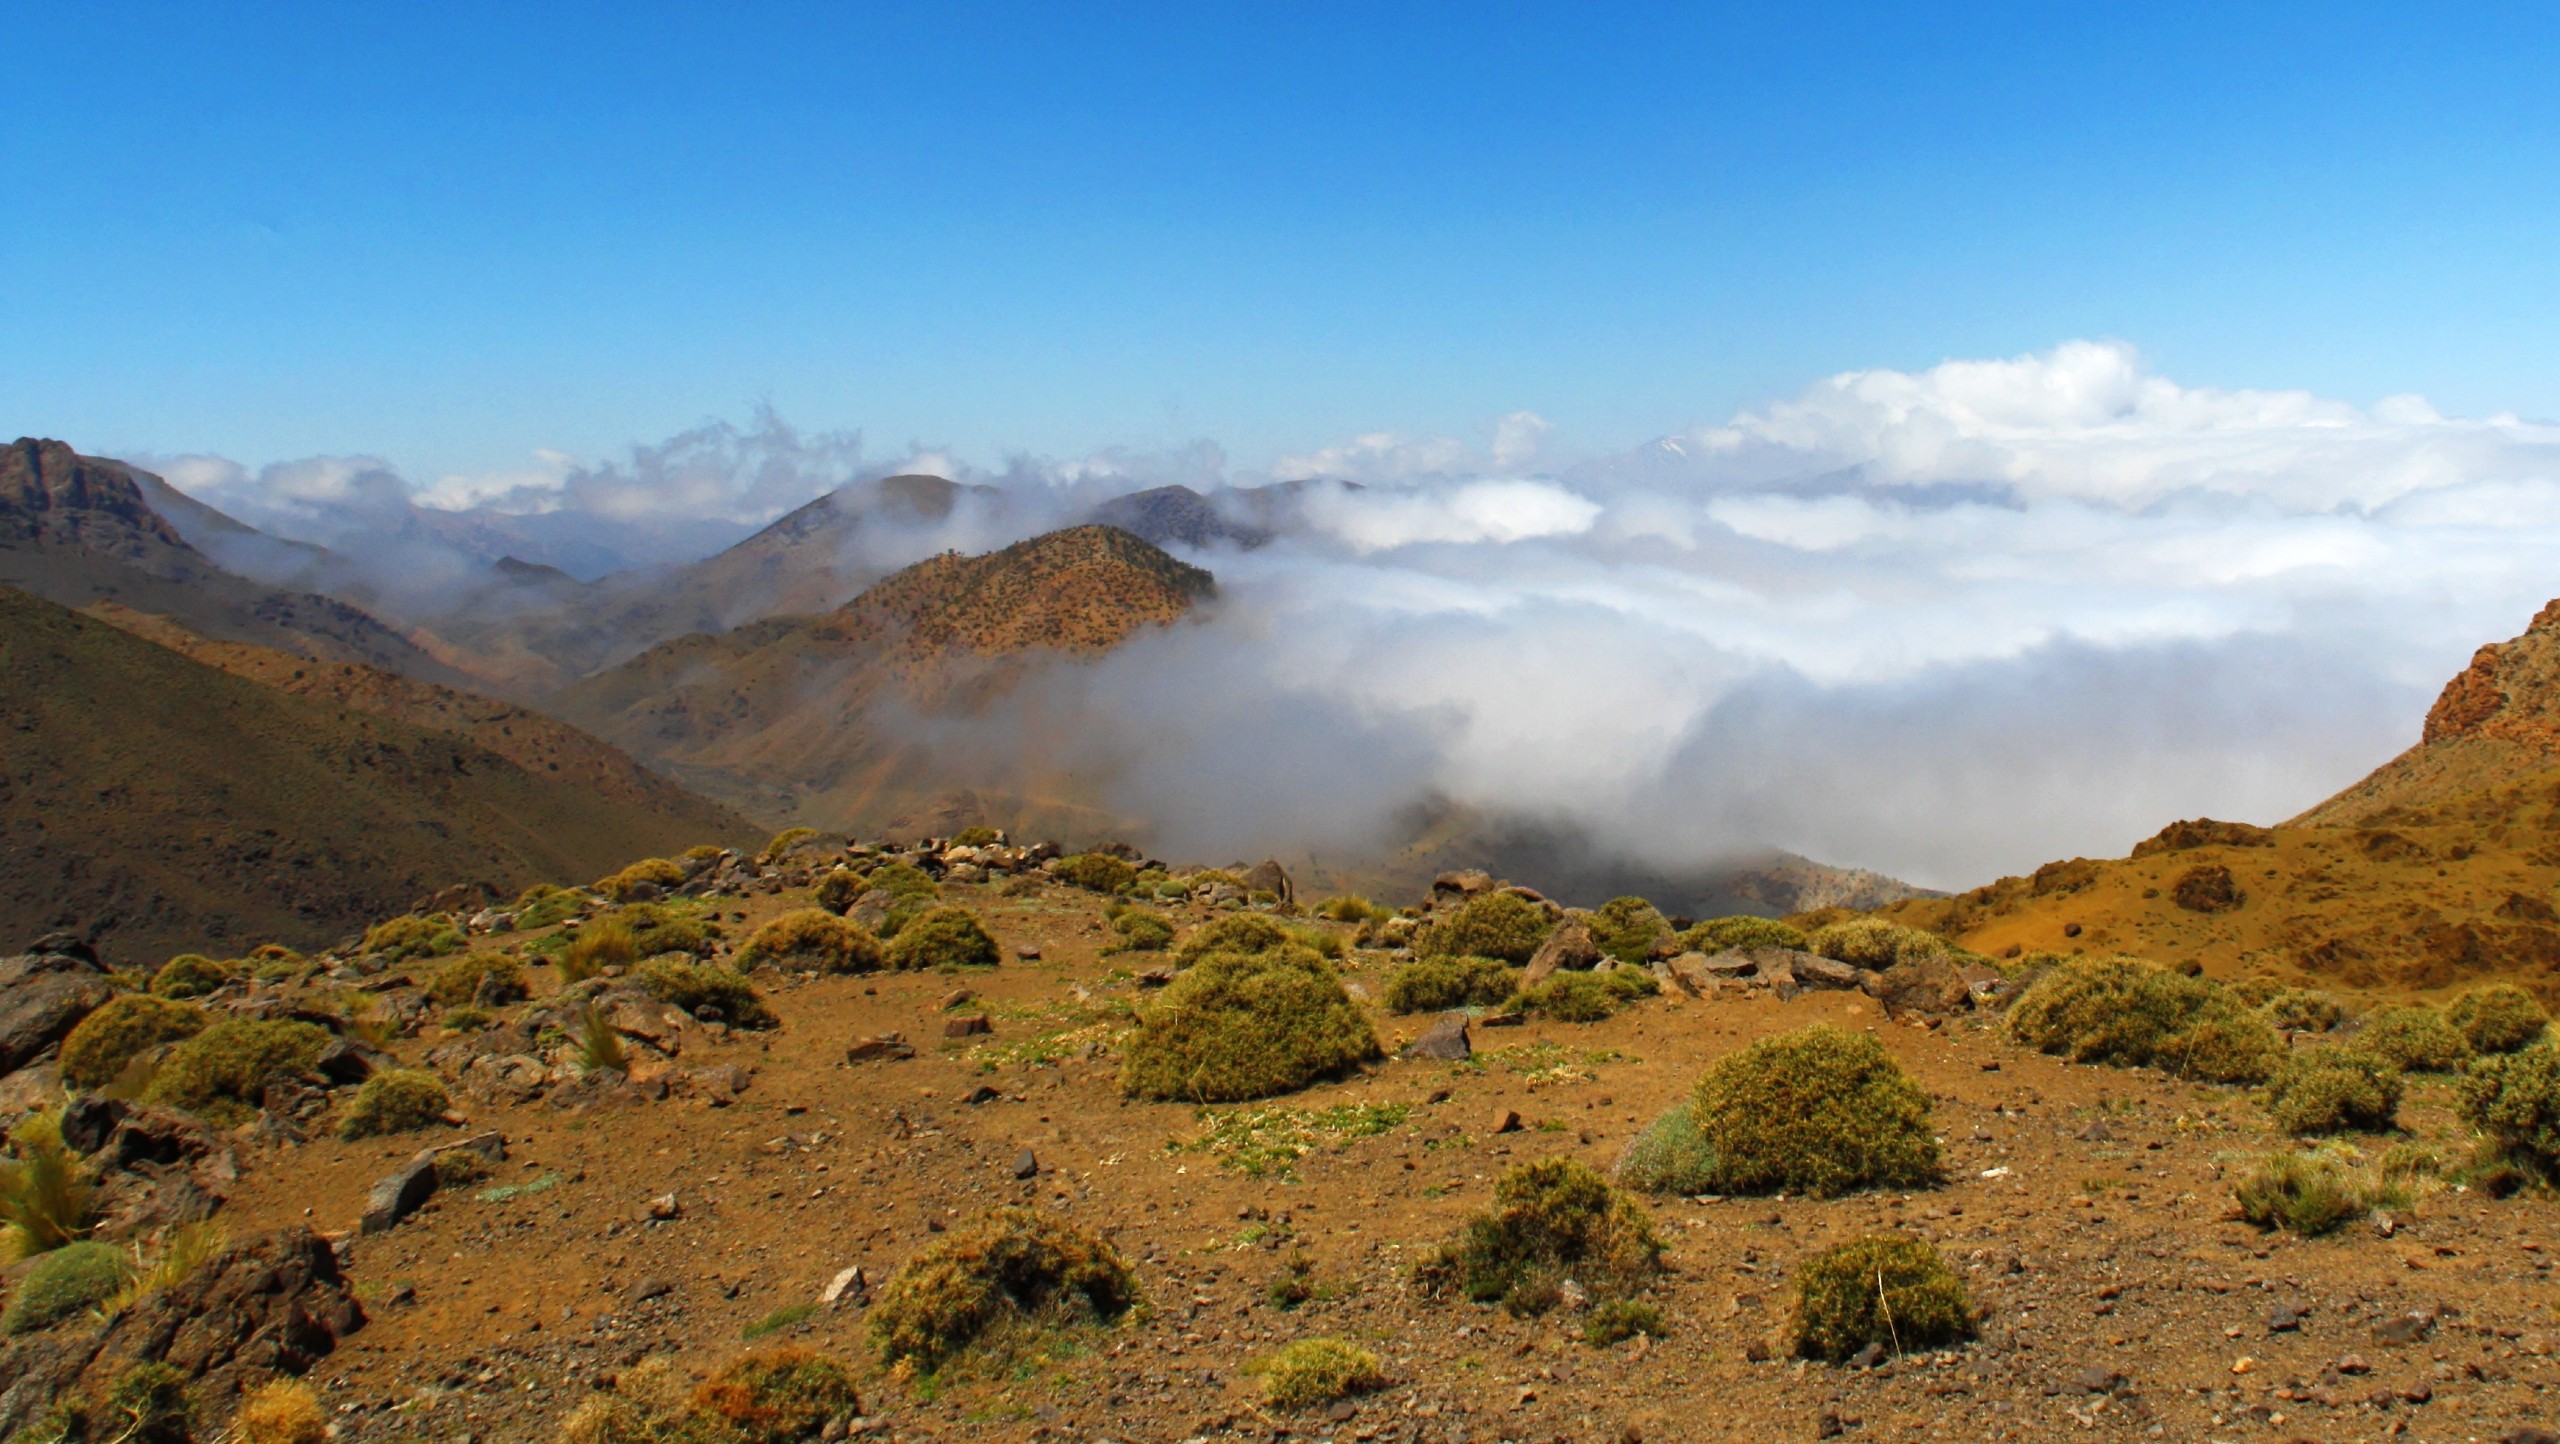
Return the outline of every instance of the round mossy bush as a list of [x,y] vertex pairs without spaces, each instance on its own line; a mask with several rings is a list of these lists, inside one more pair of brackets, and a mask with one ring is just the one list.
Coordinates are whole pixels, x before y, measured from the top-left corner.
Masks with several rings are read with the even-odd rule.
[[332,1039],[325,1029],[304,1021],[234,1019],[214,1023],[172,1049],[152,1078],[143,1100],[189,1111],[223,1127],[243,1122],[253,1116],[269,1079],[308,1068]]
[[1774,947],[1800,951],[1806,949],[1806,937],[1800,930],[1778,920],[1745,915],[1736,915],[1701,922],[1681,935],[1680,942],[1689,950],[1712,954],[1729,950]]
[[1172,923],[1161,914],[1138,908],[1126,908],[1111,918],[1111,926],[1121,941],[1110,951],[1121,952],[1151,952],[1165,950],[1173,944],[1176,933]]
[[241,968],[235,963],[214,960],[198,954],[188,953],[175,956],[162,966],[151,980],[150,992],[163,998],[182,999],[202,997],[241,977]]
[[687,875],[681,864],[665,858],[647,858],[631,864],[596,884],[596,890],[615,901],[624,901],[651,888],[661,892],[683,886]]
[[769,964],[785,970],[836,974],[874,972],[884,964],[881,944],[866,928],[819,906],[788,911],[757,927],[741,947],[736,959],[742,968]]
[[5,1311],[0,1313],[0,1333],[12,1335],[45,1329],[106,1302],[121,1292],[133,1275],[134,1265],[126,1251],[104,1242],[80,1241],[43,1253],[22,1277]]
[[1174,952],[1177,966],[1187,967],[1201,958],[1214,953],[1251,954],[1288,946],[1297,940],[1286,926],[1270,916],[1257,913],[1235,913],[1204,923],[1181,938]]
[[1291,1092],[1380,1055],[1374,1032],[1327,962],[1311,949],[1292,945],[1249,954],[1214,953],[1200,959],[1140,1013],[1139,1027],[1127,1044],[1122,1086],[1132,1096],[1206,1103],[1245,1101]]
[[2479,1059],[2468,1066],[2456,1086],[2461,1119],[2507,1159],[2547,1179],[2560,1178],[2560,1048],[2544,1045]]
[[1693,1103],[1683,1102],[1664,1114],[1631,1141],[1615,1165],[1614,1176],[1620,1185],[1643,1193],[1693,1195],[1718,1192],[1720,1185],[1714,1151],[1696,1125]]
[[502,953],[485,951],[466,954],[439,965],[425,989],[431,1000],[449,1008],[483,1001],[494,1004],[521,1000],[529,994],[522,968],[515,958]]
[[939,895],[938,886],[928,874],[910,864],[894,861],[881,864],[871,869],[863,878],[867,888],[883,891],[897,898],[915,898],[932,899]]
[[2272,990],[2256,1007],[2276,1028],[2288,1032],[2327,1032],[2335,1029],[2347,1018],[2347,1008],[2337,997],[2323,990],[2297,987],[2282,987]]
[[226,1435],[220,1436],[228,1444],[329,1444],[331,1415],[310,1386],[297,1379],[278,1377],[246,1393]]
[[1267,1357],[1248,1363],[1246,1373],[1260,1377],[1265,1397],[1274,1407],[1286,1410],[1307,1409],[1384,1387],[1386,1381],[1380,1357],[1372,1350],[1343,1339],[1311,1338],[1292,1341]]
[[1942,1168],[1927,1097],[1874,1037],[1821,1024],[1758,1041],[1715,1062],[1700,1080],[1691,1100],[1691,1117],[1713,1158],[1719,1192],[1742,1194],[1788,1192],[1828,1197],[1867,1187],[1911,1188],[1939,1182]]
[[1928,1241],[1904,1235],[1879,1235],[1825,1249],[1798,1268],[1791,1325],[1794,1350],[1805,1358],[1847,1360],[1873,1344],[1898,1353],[1938,1347],[1968,1337],[1973,1331],[1974,1313],[1963,1282]]
[[1101,893],[1116,895],[1127,891],[1137,883],[1138,869],[1126,860],[1106,853],[1085,853],[1062,858],[1052,868],[1052,875],[1071,885]]
[[933,1370],[991,1332],[1021,1320],[1052,1326],[1119,1320],[1140,1298],[1135,1274],[1108,1243],[1031,1209],[1004,1207],[949,1232],[901,1268],[884,1287],[868,1318],[869,1333],[885,1362]]
[[2029,1046],[2076,1061],[2129,1067],[2148,1066],[2203,1082],[2263,1083],[2283,1055],[2283,1041],[2271,1023],[2228,988],[2200,977],[2188,977],[2136,957],[2072,958],[2042,972],[2010,1009],[2007,1021],[2011,1035]]
[[1513,994],[1520,971],[1492,958],[1444,956],[1419,959],[1399,969],[1386,984],[1383,1001],[1391,1011],[1402,1014],[1477,1006],[1497,1006]]
[[2440,1009],[2421,1004],[2407,1004],[2383,1007],[2369,1014],[2354,1035],[2356,1045],[2408,1072],[2447,1073],[2455,1071],[2474,1056],[2473,1045]]
[[2262,1104],[2281,1132],[2300,1137],[2355,1131],[2381,1131],[2394,1127],[2404,1084],[2401,1070],[2385,1059],[2358,1047],[2322,1044],[2291,1054],[2277,1067],[2262,1096]]
[[949,905],[933,907],[908,921],[887,946],[883,957],[890,968],[903,971],[931,968],[994,967],[1000,962],[1000,949],[973,912],[964,908]]
[[1499,890],[1479,894],[1419,931],[1413,945],[1419,956],[1484,956],[1517,965],[1526,965],[1556,923],[1543,908],[1511,892]]
[[852,1371],[844,1362],[807,1348],[788,1347],[747,1353],[729,1362],[693,1391],[686,1410],[661,1437],[712,1444],[797,1444],[820,1437],[830,1424],[860,1415],[861,1407]]
[[340,1137],[351,1140],[380,1135],[412,1131],[440,1123],[452,1104],[444,1086],[434,1073],[421,1069],[386,1069],[371,1076],[358,1088],[339,1127]]
[[1672,936],[1668,922],[1651,903],[1640,897],[1626,896],[1611,900],[1583,919],[1592,939],[1603,954],[1629,964],[1642,964],[1656,943]]
[[461,951],[467,941],[450,916],[442,914],[400,916],[378,923],[368,930],[360,946],[363,953],[384,963],[396,963],[418,958],[435,957]]
[[210,1023],[211,1014],[192,1003],[145,994],[121,994],[86,1015],[63,1041],[58,1062],[63,1079],[77,1087],[93,1089],[112,1084],[135,1057],[160,1044],[179,1042],[197,1035]]
[[1880,971],[1906,960],[1948,956],[1954,948],[1937,934],[1872,918],[1858,918],[1823,926],[1806,937],[1805,948],[1817,955],[1871,971]]
[[1571,1279],[1594,1300],[1626,1296],[1646,1286],[1659,1269],[1663,1246],[1643,1208],[1580,1160],[1556,1156],[1513,1167],[1496,1182],[1494,1206],[1467,1219],[1456,1238],[1422,1261],[1414,1280],[1426,1294],[1457,1293],[1477,1302],[1498,1302],[1522,1317],[1544,1313],[1561,1301],[1561,1284]]
[[1612,1017],[1623,1003],[1659,993],[1659,983],[1644,969],[1618,966],[1590,971],[1559,971],[1507,1001],[1512,1009],[1564,1023],[1593,1023]]
[[632,979],[653,997],[700,1018],[708,1008],[716,1011],[721,1020],[738,1027],[761,1028],[776,1026],[778,1021],[747,978],[724,966],[700,962],[681,954],[670,954],[644,960],[632,971]]
[[2267,1156],[2238,1176],[2233,1185],[2234,1202],[2243,1219],[2258,1227],[2312,1238],[2325,1235],[2369,1212],[2372,1204],[2363,1186],[2344,1160],[2328,1152],[2280,1152]]
[[2512,984],[2495,984],[2471,990],[2456,998],[2446,1011],[2446,1021],[2464,1037],[2476,1054],[2512,1053],[2543,1038],[2549,1015],[2532,992]]

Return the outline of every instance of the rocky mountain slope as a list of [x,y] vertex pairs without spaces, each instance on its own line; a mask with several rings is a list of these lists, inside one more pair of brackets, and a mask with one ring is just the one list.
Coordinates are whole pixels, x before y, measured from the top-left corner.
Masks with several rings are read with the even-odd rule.
[[[829,827],[919,826],[977,783],[969,769],[936,764],[923,737],[881,726],[878,707],[925,715],[967,710],[1004,690],[1033,665],[1098,654],[1143,628],[1174,623],[1214,592],[1212,577],[1113,527],[1085,526],[1052,533],[980,557],[939,556],[905,569],[829,613],[766,619],[724,634],[680,637],[565,691],[546,704],[561,716],[669,770],[704,792],[772,821],[814,819]],[[1092,801],[1064,791],[990,800],[1018,825],[1037,815],[1086,813]]]
[[[194,545],[155,507],[135,473],[122,463],[81,456],[62,442],[22,438],[0,452],[0,581],[71,608],[109,600],[173,618],[201,635],[264,646],[315,659],[357,662],[444,684],[460,683],[461,676],[355,605],[311,591],[272,587],[227,571]],[[250,530],[197,503],[186,502],[190,522],[210,532]]]
[[2560,603],[2553,603],[2514,640],[2482,648],[2431,709],[2421,742],[2361,781],[2300,816],[2270,828],[2203,820],[2175,823],[2121,860],[2070,859],[1951,898],[1897,904],[1891,916],[1953,933],[1976,951],[2116,951],[2195,959],[2217,975],[2264,973],[2353,989],[2436,990],[2489,979],[2510,979],[2560,997],[2560,687]]
[[[155,961],[183,947],[214,949],[269,940],[310,947],[454,883],[481,883],[505,894],[535,881],[598,876],[641,852],[736,838],[735,818],[643,776],[618,773],[591,747],[569,744],[556,723],[534,722],[509,745],[522,763],[469,739],[475,727],[514,725],[464,699],[420,689],[370,669],[304,664],[297,694],[211,666],[15,589],[0,588],[0,664],[11,683],[0,695],[0,934],[29,937],[61,926],[86,931],[118,958]],[[242,650],[223,654],[244,672],[290,674],[291,662]]]

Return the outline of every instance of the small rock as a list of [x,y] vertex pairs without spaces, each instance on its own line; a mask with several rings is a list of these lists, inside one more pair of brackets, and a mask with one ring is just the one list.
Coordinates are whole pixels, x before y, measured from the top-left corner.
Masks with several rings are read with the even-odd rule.
[[964,1097],[963,1102],[970,1105],[977,1105],[997,1100],[1003,1095],[992,1086],[981,1084]]
[[1520,1131],[1523,1127],[1523,1120],[1517,1111],[1506,1108],[1497,1108],[1493,1113],[1489,1130],[1492,1134],[1503,1134]]
[[649,1279],[634,1285],[629,1294],[632,1303],[642,1303],[672,1294],[675,1287],[672,1282],[662,1279]]
[[1424,1033],[1405,1046],[1404,1056],[1445,1061],[1466,1061],[1472,1054],[1468,1019],[1462,1012],[1445,1013]]
[[1882,1344],[1870,1341],[1848,1360],[1849,1367],[1861,1369],[1872,1369],[1883,1362],[1888,1355]]
[[900,1061],[915,1057],[915,1048],[895,1032],[876,1036],[867,1036],[858,1039],[847,1048],[847,1061],[856,1063],[868,1061]]
[[1516,1012],[1498,1012],[1485,1014],[1476,1020],[1479,1025],[1490,1028],[1522,1026],[1525,1022],[1525,1014]]
[[1025,961],[1039,961],[1043,954],[1038,946],[1030,944],[1020,944],[1015,949],[1015,954],[1018,960]]
[[978,1014],[946,1020],[943,1031],[945,1038],[962,1038],[992,1033],[991,1020],[986,1015]]
[[2432,1387],[2427,1381],[2420,1380],[2398,1390],[2398,1397],[2404,1402],[2414,1405],[2424,1405],[2432,1400]]
[[2560,1444],[2560,1434],[2538,1426],[2523,1425],[2499,1436],[2498,1444]]
[[939,1005],[942,1010],[948,1011],[962,1007],[976,1000],[977,995],[970,989],[959,989],[943,997]]
[[867,1281],[863,1270],[859,1265],[847,1267],[836,1274],[820,1295],[819,1303],[832,1308],[850,1300],[858,1299],[867,1289]]
[[2429,1336],[2434,1331],[2435,1321],[2431,1315],[2420,1313],[2406,1313],[2384,1321],[2374,1327],[2374,1336],[2378,1341],[2393,1344],[2404,1344],[2416,1342]]
[[1018,1156],[1013,1167],[1012,1176],[1018,1180],[1027,1180],[1035,1178],[1041,1169],[1035,1153],[1026,1147]]
[[2074,1378],[2074,1385],[2084,1393],[2112,1395],[2121,1392],[2129,1386],[2130,1379],[2123,1372],[2098,1366],[2083,1368]]
[[2333,1367],[2342,1375],[2363,1375],[2370,1372],[2371,1366],[2362,1356],[2350,1353],[2338,1359]]
[[1357,1415],[1357,1408],[1351,1401],[1344,1399],[1335,1401],[1326,1411],[1326,1418],[1335,1423],[1347,1422]]
[[372,1186],[359,1223],[359,1234],[368,1236],[388,1230],[426,1203],[437,1189],[437,1175],[432,1156],[416,1159]]
[[2269,1310],[2266,1319],[2266,1326],[2271,1333],[2297,1332],[2304,1321],[2305,1315],[2300,1309],[2280,1304]]
[[653,1221],[671,1221],[681,1216],[681,1205],[677,1194],[670,1192],[649,1200],[642,1212],[643,1218]]
[[1138,973],[1135,980],[1141,989],[1160,989],[1169,986],[1175,979],[1177,975],[1175,970],[1169,967],[1158,967],[1144,970]]
[[2114,1135],[2103,1119],[2095,1120],[2075,1136],[2081,1141],[2094,1142],[2108,1142],[2114,1140]]
[[1844,1431],[1844,1425],[1837,1411],[1825,1409],[1819,1414],[1815,1422],[1815,1438],[1820,1439],[1829,1439],[1839,1437]]

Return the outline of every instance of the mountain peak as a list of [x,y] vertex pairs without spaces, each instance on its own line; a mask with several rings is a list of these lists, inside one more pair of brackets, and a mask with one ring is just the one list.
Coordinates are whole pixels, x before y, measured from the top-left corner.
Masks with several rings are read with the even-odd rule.
[[59,440],[21,437],[0,454],[0,542],[64,545],[117,554],[163,547],[192,551],[173,526],[152,507],[131,475],[121,465],[83,456]]
[[1175,559],[1142,538],[1114,526],[1090,524],[1047,533],[979,557],[949,552],[917,563],[875,585],[841,609],[850,619],[903,631],[910,652],[959,650],[994,656],[1044,646],[1077,653],[1106,650],[1141,627],[1173,621],[1216,590],[1211,573]]

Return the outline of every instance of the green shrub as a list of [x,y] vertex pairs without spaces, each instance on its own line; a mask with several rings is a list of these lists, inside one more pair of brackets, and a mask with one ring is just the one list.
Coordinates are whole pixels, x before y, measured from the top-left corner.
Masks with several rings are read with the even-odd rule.
[[504,953],[482,951],[470,953],[440,965],[424,990],[432,1001],[451,1008],[481,1002],[485,983],[488,1003],[498,1004],[520,1000],[529,995],[521,964]]
[[1711,954],[1729,950],[1773,947],[1801,951],[1806,950],[1806,937],[1801,931],[1778,920],[1746,915],[1735,915],[1701,922],[1681,935],[1682,944],[1689,950]]
[[1296,941],[1289,929],[1276,919],[1257,913],[1238,913],[1221,917],[1194,929],[1180,941],[1175,953],[1177,967],[1186,967],[1213,953],[1249,954],[1284,948]]
[[2531,992],[2511,984],[2494,984],[2465,992],[2447,1009],[2447,1022],[2466,1039],[2473,1051],[2480,1054],[2511,1053],[2541,1040],[2550,1016]]
[[1380,1359],[1373,1351],[1342,1339],[1310,1338],[1293,1341],[1272,1354],[1246,1365],[1246,1373],[1260,1376],[1266,1400],[1276,1408],[1287,1410],[1307,1409],[1386,1386]]
[[1476,1302],[1500,1302],[1517,1315],[1542,1314],[1560,1301],[1562,1282],[1573,1279],[1593,1300],[1626,1297],[1646,1286],[1658,1270],[1663,1247],[1643,1209],[1582,1162],[1568,1157],[1553,1157],[1513,1167],[1496,1182],[1494,1206],[1467,1219],[1456,1239],[1428,1255],[1416,1272],[1416,1283],[1427,1295],[1457,1292]]
[[1849,1359],[1873,1343],[1896,1353],[1927,1349],[1966,1338],[1973,1330],[1973,1309],[1962,1282],[1928,1241],[1909,1236],[1881,1234],[1823,1250],[1799,1269],[1796,1280],[1792,1324],[1794,1350],[1803,1357],[1836,1361]]
[[449,915],[442,914],[400,916],[372,925],[361,944],[362,953],[388,965],[415,959],[438,957],[463,950],[467,940]]
[[796,1444],[817,1438],[830,1422],[859,1415],[861,1408],[851,1370],[840,1361],[805,1348],[788,1347],[748,1353],[729,1363],[694,1391],[687,1414],[673,1432],[688,1444]]
[[2328,1032],[2338,1027],[2347,1017],[2345,1005],[2333,995],[2323,990],[2281,986],[2254,1004],[2276,1028],[2288,1032]]
[[2469,1064],[2457,1085],[2457,1106],[2463,1122],[2482,1135],[2500,1156],[2545,1178],[2560,1177],[2560,1049],[2546,1044],[2484,1058]]
[[1002,834],[996,829],[982,825],[965,828],[952,839],[952,846],[981,847],[997,844],[1002,841]]
[[653,997],[698,1017],[706,1007],[714,1009],[722,1020],[736,1027],[769,1028],[778,1022],[749,981],[732,969],[678,955],[663,955],[645,960],[633,970],[632,978]]
[[2408,1072],[2447,1073],[2457,1070],[2474,1055],[2470,1042],[2438,1009],[2420,1004],[2386,1006],[2371,1013],[2354,1036],[2358,1046]]
[[1716,1192],[1722,1186],[1715,1165],[1715,1153],[1696,1124],[1692,1103],[1684,1102],[1665,1113],[1629,1144],[1615,1167],[1615,1179],[1623,1186],[1643,1193],[1691,1196]]
[[869,1332],[884,1361],[934,1370],[998,1328],[1019,1322],[1058,1326],[1118,1321],[1140,1297],[1135,1274],[1108,1244],[1030,1209],[1004,1207],[944,1235],[892,1276],[869,1315]]
[[849,911],[869,888],[867,881],[849,868],[837,867],[821,877],[813,890],[812,899],[816,906],[834,914],[841,915]]
[[1000,961],[1000,949],[973,913],[963,907],[936,906],[918,915],[901,928],[885,950],[885,961],[893,970],[908,971],[930,968],[995,967]]
[[1123,1087],[1130,1095],[1206,1103],[1252,1100],[1290,1092],[1380,1055],[1371,1025],[1349,998],[1331,967],[1309,948],[1286,946],[1251,954],[1213,953],[1201,958],[1140,1014],[1139,1028],[1126,1045]]
[[1655,943],[1672,935],[1666,919],[1651,903],[1639,897],[1627,896],[1609,901],[1583,920],[1594,942],[1603,954],[1629,964],[1643,964]]
[[1508,891],[1496,890],[1475,896],[1417,933],[1413,944],[1417,956],[1488,957],[1516,965],[1526,965],[1555,924],[1544,909]]
[[330,1416],[311,1387],[300,1380],[278,1377],[248,1392],[225,1437],[225,1444],[328,1444]]
[[1787,1192],[1829,1197],[1866,1187],[1908,1188],[1933,1184],[1941,1178],[1941,1161],[1926,1096],[1874,1037],[1819,1024],[1754,1043],[1719,1060],[1706,1071],[1693,1094],[1690,1113],[1713,1160],[1717,1192],[1736,1194]]
[[796,826],[783,829],[772,836],[759,854],[760,863],[770,865],[778,862],[795,847],[802,842],[818,836],[816,829],[803,826]]
[[529,931],[555,926],[581,911],[584,901],[578,893],[549,884],[537,884],[521,894],[514,905],[515,927],[520,930]]
[[637,936],[627,921],[606,914],[590,921],[571,939],[555,958],[555,966],[563,983],[574,983],[601,975],[608,968],[629,966],[643,957]]
[[1490,958],[1437,956],[1417,960],[1400,968],[1385,985],[1384,1002],[1391,1011],[1401,1014],[1452,1009],[1467,1006],[1497,1006],[1514,992],[1520,971]]
[[117,1246],[79,1240],[45,1252],[23,1277],[5,1312],[0,1314],[0,1334],[15,1335],[49,1327],[108,1302],[123,1290],[135,1271],[130,1256]]
[[1365,897],[1354,894],[1344,894],[1325,899],[1312,908],[1313,916],[1341,923],[1360,924],[1383,920],[1394,915],[1391,910],[1378,907]]
[[2276,1069],[2262,1097],[2263,1106],[2281,1131],[2299,1137],[2354,1131],[2384,1131],[2394,1126],[2403,1088],[2402,1072],[2388,1061],[2359,1048],[2323,1044],[2291,1054]]
[[1622,966],[1583,972],[1558,970],[1535,986],[1515,995],[1506,1004],[1510,1010],[1533,1014],[1559,1022],[1576,1023],[1598,1022],[1612,1016],[1623,1003],[1658,993],[1660,984],[1643,969]]
[[340,1137],[349,1140],[412,1131],[440,1123],[452,1104],[438,1076],[423,1069],[401,1068],[378,1071],[359,1087],[340,1125]]
[[736,958],[741,968],[770,964],[787,970],[836,974],[873,972],[883,965],[881,944],[867,929],[821,907],[790,910],[763,924],[747,937]]
[[720,934],[718,929],[692,912],[689,905],[681,907],[655,903],[634,903],[621,906],[601,915],[600,920],[616,920],[630,929],[641,958],[671,952],[683,952],[699,956],[708,956]]
[[928,874],[909,864],[893,861],[876,865],[862,878],[868,888],[883,891],[895,898],[935,899],[939,896],[938,886]]
[[2243,1218],[2262,1229],[2281,1230],[2309,1238],[2324,1235],[2368,1213],[2372,1203],[2352,1170],[2341,1158],[2329,1153],[2280,1152],[2266,1156],[2234,1182],[2234,1196]]
[[83,1089],[102,1088],[114,1082],[135,1057],[160,1044],[183,1041],[204,1030],[211,1016],[196,1004],[141,994],[121,994],[89,1013],[66,1037],[58,1059],[63,1080]]
[[497,1021],[496,1015],[475,1006],[466,1006],[448,1011],[441,1019],[441,1026],[449,1032],[466,1033],[484,1031]]
[[1874,918],[1855,918],[1818,928],[1806,938],[1806,951],[1870,971],[1880,971],[1906,960],[1949,956],[1955,949],[1940,935]]
[[150,985],[150,993],[164,998],[184,999],[204,996],[239,978],[243,972],[237,964],[213,960],[198,954],[188,953],[171,958],[154,976]]
[[1135,885],[1139,871],[1130,863],[1111,854],[1085,853],[1060,859],[1052,870],[1053,876],[1066,883],[1100,893],[1116,895],[1126,891]]
[[1642,1299],[1621,1298],[1602,1301],[1588,1311],[1581,1333],[1583,1341],[1593,1348],[1606,1348],[1638,1335],[1654,1338],[1666,1337],[1667,1332],[1663,1315],[1655,1305]]
[[645,886],[664,891],[682,886],[686,879],[686,873],[680,864],[665,858],[648,858],[631,864],[595,884],[596,890],[615,902],[625,901]]
[[628,1051],[606,1014],[591,1005],[580,1010],[576,1018],[580,1068],[583,1073],[608,1072],[628,1074],[630,1066]]
[[2010,1033],[2029,1046],[2076,1061],[2129,1067],[2148,1066],[2206,1082],[2253,1083],[2264,1081],[2282,1055],[2283,1043],[2272,1025],[2225,987],[2198,977],[2186,977],[2135,957],[2071,958],[2038,976],[2007,1013]]
[[191,1111],[218,1126],[227,1126],[247,1121],[255,1112],[269,1079],[308,1069],[332,1038],[325,1029],[304,1021],[232,1019],[214,1023],[172,1049],[145,1091],[144,1101]]
[[1170,947],[1174,941],[1175,931],[1170,921],[1160,914],[1142,909],[1131,908],[1120,912],[1112,918],[1111,925],[1120,938],[1119,944],[1110,951],[1127,952],[1145,952],[1160,951]]
[[0,1160],[0,1231],[0,1262],[12,1262],[62,1248],[78,1240],[88,1230],[91,1187],[78,1157],[65,1146],[60,1131],[59,1109],[29,1114],[14,1127],[7,1139],[10,1156]]

